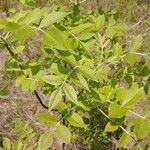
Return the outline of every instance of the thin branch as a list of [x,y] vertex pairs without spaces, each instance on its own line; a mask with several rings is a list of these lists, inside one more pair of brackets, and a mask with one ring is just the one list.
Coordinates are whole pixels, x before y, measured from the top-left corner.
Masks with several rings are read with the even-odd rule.
[[144,19],[148,16],[150,15],[150,13],[148,13],[142,17],[138,22],[132,25],[129,29],[133,29],[134,28],[142,23],[143,24],[144,23]]
[[3,38],[2,36],[1,39],[5,46],[8,51],[13,58],[15,57],[15,55],[7,43]]
[[133,111],[129,110],[130,113],[138,117],[139,118],[144,119],[142,120],[150,121],[147,119],[143,116],[142,116],[139,114]]
[[[125,133],[129,135],[134,142],[137,143],[136,139],[122,126],[120,124],[119,126]],[[114,122],[104,111],[100,110],[101,113],[108,119],[113,122]]]
[[39,102],[42,107],[48,110],[48,106],[45,105],[41,99],[37,91],[35,89],[34,93]]
[[[142,116],[139,114],[131,110],[129,110],[129,113],[133,114],[135,116],[144,120],[149,121],[148,119],[147,119],[143,116]],[[112,104],[115,103],[108,100],[107,101],[108,103]]]

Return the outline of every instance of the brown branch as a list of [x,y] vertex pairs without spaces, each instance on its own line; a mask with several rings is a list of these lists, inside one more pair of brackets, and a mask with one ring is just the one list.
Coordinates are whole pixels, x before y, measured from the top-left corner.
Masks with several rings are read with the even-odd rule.
[[[7,42],[6,41],[2,36],[1,39],[5,46],[8,51],[13,58],[16,59],[15,54],[11,49]],[[48,106],[45,105],[39,95],[37,91],[38,90],[34,90],[34,93],[38,101],[42,107],[48,110]],[[23,66],[21,65],[19,65],[20,69],[23,69]],[[57,111],[55,109],[51,111]]]
[[5,46],[8,51],[13,58],[15,57],[15,55],[13,51],[11,49],[6,41],[1,37],[1,39]]
[[42,107],[48,110],[48,106],[45,105],[39,95],[37,91],[35,90],[34,89],[34,93],[39,102]]

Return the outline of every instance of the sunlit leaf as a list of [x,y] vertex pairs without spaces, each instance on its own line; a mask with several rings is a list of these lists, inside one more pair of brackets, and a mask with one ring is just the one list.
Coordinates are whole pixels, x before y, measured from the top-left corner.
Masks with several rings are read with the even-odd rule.
[[9,138],[5,137],[3,140],[3,145],[5,149],[6,150],[11,150],[11,142]]
[[71,139],[71,134],[69,130],[66,126],[60,125],[59,124],[56,128],[56,136],[63,142],[69,144]]
[[62,100],[62,94],[61,89],[60,89],[53,91],[51,94],[49,102],[49,110],[51,110],[57,106]]
[[67,84],[64,84],[63,88],[66,95],[69,100],[75,102],[77,101],[77,93],[73,87],[74,86],[70,86],[72,85],[65,83]]
[[136,51],[141,47],[143,42],[143,38],[141,34],[139,35],[132,41],[131,46],[131,51]]
[[49,84],[58,86],[58,85],[62,84],[63,80],[63,79],[55,75],[46,75],[48,76],[43,76],[42,79],[44,81],[47,83],[49,83]]
[[111,118],[121,118],[126,115],[127,111],[127,109],[126,108],[114,103],[112,104],[110,104],[108,108],[108,113]]
[[117,146],[119,148],[121,148],[127,146],[128,142],[129,144],[130,139],[130,135],[129,135],[125,133],[123,134],[122,135],[119,140]]
[[51,132],[47,132],[41,135],[39,140],[38,143],[38,148],[36,149],[41,150],[46,150],[52,145],[53,141],[53,136]]
[[38,120],[45,126],[50,127],[55,126],[57,123],[57,121],[55,117],[49,113],[41,113],[37,115]]
[[46,16],[45,15],[45,19],[44,17],[40,24],[40,28],[52,25],[54,23],[60,21],[70,13],[64,12],[53,12],[51,13]]
[[68,119],[67,117],[68,122],[72,125],[76,127],[82,127],[82,128],[86,127],[85,123],[84,123],[83,119],[79,114],[75,113],[73,113]]
[[118,126],[116,125],[114,125],[109,122],[108,122],[105,127],[104,133],[105,132],[112,132],[117,130],[118,128]]

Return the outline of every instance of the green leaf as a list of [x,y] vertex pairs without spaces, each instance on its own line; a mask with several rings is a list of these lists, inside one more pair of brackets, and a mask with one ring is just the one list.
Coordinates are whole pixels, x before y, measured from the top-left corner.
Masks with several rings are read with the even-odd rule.
[[69,51],[73,53],[71,54],[78,54],[74,51],[72,51],[78,48],[79,44],[79,40],[75,38],[76,39],[68,38],[66,44]]
[[59,53],[60,54],[62,59],[68,63],[72,65],[76,65],[76,60],[74,56],[75,55],[73,55],[68,51],[60,50]]
[[81,84],[86,90],[90,91],[88,86],[87,82],[84,77],[79,74],[78,75],[78,79],[79,79]]
[[76,105],[84,110],[89,111],[90,109],[81,102],[78,101],[73,103],[76,104]]
[[21,86],[23,82],[26,78],[23,74],[22,76],[17,77],[15,84],[16,84],[16,87],[20,87]]
[[21,4],[22,3],[24,6],[26,2],[26,1],[27,0],[19,0]]
[[135,52],[136,51],[141,47],[143,42],[143,38],[141,34],[139,35],[132,41],[131,46],[131,51]]
[[113,48],[113,51],[114,55],[119,56],[120,56],[120,55],[122,52],[122,46],[118,43],[116,43]]
[[43,37],[43,43],[44,45],[49,47],[51,48],[55,48],[61,50],[65,50],[66,48],[66,42],[67,40],[65,36],[64,36],[60,30],[55,27],[50,28],[47,32],[44,32]]
[[30,90],[31,80],[27,78],[25,78],[22,82],[22,90],[25,92],[29,92]]
[[150,75],[150,71],[148,67],[149,66],[143,66],[143,68],[141,70],[140,75],[144,77],[145,77],[149,75]]
[[127,53],[124,58],[129,65],[132,66],[138,61],[138,57],[137,54],[131,53]]
[[44,76],[43,75],[42,80],[49,84],[57,86],[61,84],[62,84],[63,80],[63,79],[58,76],[54,75],[46,75],[48,76]]
[[143,88],[139,88],[135,86],[134,88],[134,86],[132,87],[126,91],[124,98],[122,100],[122,105],[129,108],[130,107],[134,106],[136,103],[144,97],[144,92]]
[[[87,55],[91,57],[91,50],[93,47],[95,43],[95,40],[94,39],[90,39],[88,42],[81,42],[80,40],[80,45],[81,45],[83,50]],[[84,67],[87,68],[87,66]],[[88,69],[89,71],[89,68]]]
[[35,89],[37,85],[36,86],[36,81],[28,78],[23,75],[24,76],[19,76],[16,80],[16,87],[20,87],[21,86],[23,91],[25,92],[29,92],[29,91],[33,92]]
[[14,146],[14,150],[22,150],[23,144],[21,140],[19,140],[15,142]]
[[41,68],[40,64],[36,63],[32,65],[31,66],[31,71],[33,76],[37,75],[38,72],[40,72],[40,66]]
[[146,83],[144,87],[144,91],[146,95],[147,93],[147,96],[150,92],[150,83]]
[[62,12],[52,12],[52,13],[48,15],[44,18],[43,19],[41,22],[40,27],[40,28],[52,25],[53,24],[56,22],[60,21],[70,13]]
[[32,28],[27,26],[27,27],[20,28],[18,31],[17,29],[17,31],[13,37],[13,42],[16,41],[21,41],[25,40],[30,37],[34,34],[36,30]]
[[126,76],[124,77],[129,86],[133,85],[132,84],[133,79],[131,75],[130,74],[126,74]]
[[56,128],[56,135],[59,139],[60,140],[64,143],[69,144],[71,139],[71,134],[69,130],[66,126],[60,125],[59,124]]
[[57,123],[57,122],[56,118],[52,115],[48,113],[41,113],[39,114],[38,114],[37,118],[44,126],[51,127],[55,126]]
[[26,130],[28,128],[29,122],[27,121],[25,122],[24,120],[24,122],[20,119],[18,118],[14,120],[15,122],[15,128],[13,130],[18,133],[24,131],[22,130]]
[[17,54],[20,54],[25,48],[25,46],[21,46],[23,45],[19,46],[15,49],[15,53]]
[[105,16],[104,15],[100,15],[97,19],[96,17],[96,29],[98,29],[98,31],[101,31],[103,26],[105,22]]
[[[27,17],[26,18],[26,25],[33,24],[34,23],[39,23],[40,20],[41,18],[44,14],[44,10],[39,8],[35,8],[34,10],[30,11]],[[37,22],[37,21],[38,21],[38,22]]]
[[123,133],[119,141],[118,142],[117,147],[120,148],[127,146],[127,144],[128,144],[130,140],[130,136],[128,135],[129,134]]
[[127,109],[126,108],[114,103],[112,104],[110,104],[108,108],[108,111],[109,117],[114,118],[121,118],[126,115],[127,111]]
[[90,30],[94,29],[94,24],[90,23],[83,23],[85,24],[81,24],[72,28],[71,32],[74,34],[78,34],[82,32],[90,31]]
[[68,70],[63,66],[58,63],[52,63],[51,68],[50,66],[50,71],[55,74],[59,76],[59,77],[63,77],[63,79],[65,79],[67,74],[69,73],[69,70]]
[[67,97],[70,101],[77,102],[77,94],[73,87],[73,86],[70,85],[66,83],[66,84],[63,85],[63,89]]
[[8,23],[6,19],[1,19],[0,17],[0,29],[5,29],[7,24]]
[[15,32],[21,28],[22,26],[20,24],[13,22],[8,22],[6,26],[6,30],[9,32]]
[[67,107],[66,103],[62,102],[60,102],[57,106],[58,111],[61,113],[62,113],[66,110],[67,110],[68,107]]
[[5,150],[10,150],[11,148],[11,142],[9,138],[5,137],[3,140],[3,146]]
[[111,16],[110,17],[108,21],[108,26],[112,26],[116,25],[116,21],[113,15]]
[[148,106],[147,107],[145,111],[144,117],[146,118],[150,118],[150,105]]
[[0,89],[0,97],[3,97],[8,95],[9,94],[8,90],[4,89]]
[[104,133],[105,132],[112,132],[117,130],[118,128],[118,126],[116,125],[114,125],[110,122],[108,122],[105,127]]
[[79,66],[78,69],[81,74],[86,78],[93,80],[95,80],[95,75],[93,71],[94,70],[92,70],[86,66]]
[[52,92],[50,98],[49,103],[48,107],[49,105],[49,109],[50,111],[58,105],[62,100],[62,93],[61,89],[58,89]]
[[86,127],[85,123],[84,123],[83,119],[79,114],[75,113],[74,113],[70,116],[72,117],[67,118],[67,121],[72,125],[76,127],[81,127],[82,128]]
[[106,31],[106,34],[108,38],[113,39],[113,38],[116,34],[116,30],[112,27],[109,27],[109,25]]
[[125,96],[125,92],[126,92],[125,88],[121,88],[119,87],[116,92],[116,100],[121,101]]
[[134,145],[132,148],[132,150],[139,150],[139,145]]
[[146,120],[140,118],[136,118],[134,121],[134,129],[133,129],[135,134],[136,134],[138,140],[141,140],[147,137],[150,133],[150,122]]
[[53,141],[53,137],[52,133],[48,132],[45,133],[41,135],[39,140],[38,143],[38,148],[36,149],[41,150],[46,150],[52,145]]

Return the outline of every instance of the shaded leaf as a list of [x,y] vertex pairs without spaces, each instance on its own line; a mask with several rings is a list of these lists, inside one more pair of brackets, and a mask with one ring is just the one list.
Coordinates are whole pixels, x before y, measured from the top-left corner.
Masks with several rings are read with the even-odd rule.
[[0,89],[0,97],[7,96],[9,93],[7,89]]

